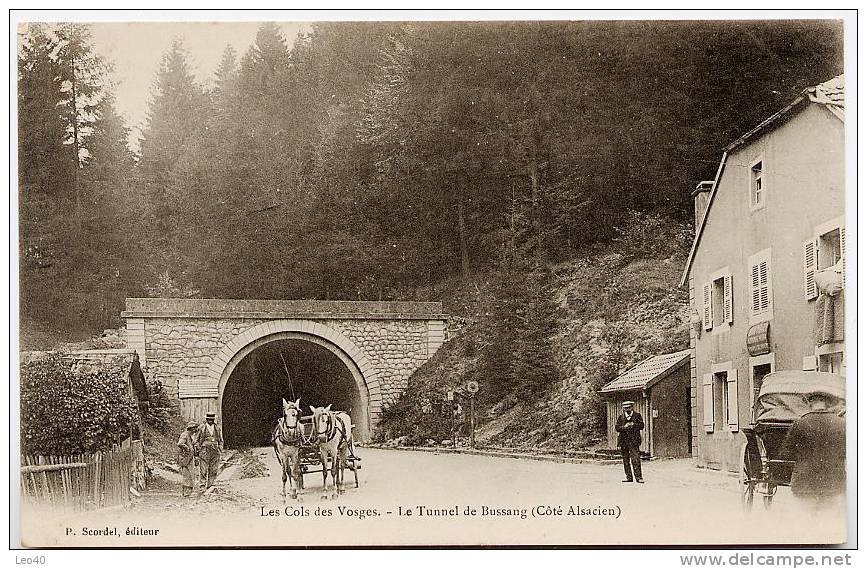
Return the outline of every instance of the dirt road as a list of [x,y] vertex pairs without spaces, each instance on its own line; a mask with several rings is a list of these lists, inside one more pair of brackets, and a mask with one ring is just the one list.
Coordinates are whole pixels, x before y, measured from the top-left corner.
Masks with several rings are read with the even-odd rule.
[[[267,476],[223,481],[212,494],[183,500],[174,486],[147,493],[127,509],[71,517],[41,517],[38,523],[23,524],[34,541],[73,545],[337,545],[412,544],[631,544],[820,543],[845,541],[841,515],[815,519],[800,510],[786,489],[781,489],[771,509],[765,512],[759,503],[751,515],[744,515],[740,503],[738,479],[725,473],[696,469],[689,460],[664,460],[645,463],[646,485],[622,483],[622,468],[616,464],[568,464],[508,458],[375,449],[358,449],[363,461],[358,490],[350,482],[347,493],[334,500],[321,500],[321,474],[308,474],[301,501],[282,500],[279,467],[271,449],[255,449],[254,453],[267,468]],[[118,536],[83,536],[83,527],[118,527]],[[127,528],[159,530],[159,535],[125,535]]]

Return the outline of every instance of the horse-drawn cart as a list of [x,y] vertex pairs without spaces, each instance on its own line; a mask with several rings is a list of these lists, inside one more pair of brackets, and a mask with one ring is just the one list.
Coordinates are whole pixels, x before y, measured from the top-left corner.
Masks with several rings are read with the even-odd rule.
[[361,467],[360,458],[355,455],[351,419],[348,413],[332,410],[330,404],[326,407],[311,407],[312,416],[301,416],[300,399],[290,402],[283,399],[283,413],[273,433],[272,441],[277,458],[281,465],[283,488],[282,493],[285,499],[287,480],[290,486],[291,497],[295,499],[299,490],[304,489],[304,474],[322,472],[324,494],[328,494],[327,475],[331,472],[333,484],[331,490],[332,499],[345,491],[344,475],[347,466],[354,474],[355,488],[359,488],[358,471]]
[[[299,422],[302,428],[301,445],[301,488],[304,489],[304,479],[302,475],[323,472],[322,463],[320,455],[319,443],[314,432],[313,415],[300,417]],[[359,483],[358,472],[361,468],[361,458],[350,454],[347,458],[347,467],[353,472],[356,489],[359,487]],[[330,457],[327,457],[326,469],[330,471],[331,465]]]
[[754,424],[742,430],[747,439],[744,445],[741,474],[742,501],[745,508],[751,508],[756,494],[761,494],[765,507],[770,507],[778,487],[790,485],[795,463],[787,447],[786,440],[793,423],[811,410],[809,397],[823,396],[832,411],[842,413],[845,407],[845,378],[831,373],[794,371],[778,371],[765,376],[754,409]]

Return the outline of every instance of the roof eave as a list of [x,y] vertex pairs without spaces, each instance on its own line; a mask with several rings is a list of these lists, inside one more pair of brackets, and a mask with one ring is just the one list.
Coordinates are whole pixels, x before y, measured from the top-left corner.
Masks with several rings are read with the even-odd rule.
[[[651,387],[663,379],[667,377],[689,359],[690,353],[685,353],[682,357],[675,361],[668,367],[651,378],[645,381],[642,385],[636,386],[617,388],[606,390],[606,386],[599,390],[598,393],[611,393],[641,390],[645,390]],[[656,356],[652,356],[631,369],[634,369]],[[614,383],[616,379],[608,383]]]

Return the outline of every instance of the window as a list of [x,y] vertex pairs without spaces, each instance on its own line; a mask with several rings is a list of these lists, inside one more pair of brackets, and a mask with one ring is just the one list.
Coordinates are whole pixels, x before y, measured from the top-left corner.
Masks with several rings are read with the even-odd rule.
[[836,264],[841,258],[841,229],[837,228],[818,237],[818,245],[816,248],[818,254],[817,263],[818,270],[823,270]]
[[[737,371],[729,367],[724,369],[720,366],[713,366],[721,370],[703,375],[703,422],[706,432],[711,433],[715,431],[728,429],[734,432],[739,430],[738,410]],[[724,365],[730,366],[730,362]]]
[[751,414],[750,412],[751,421],[755,422],[755,405],[765,376],[774,371],[774,354],[770,353],[764,355],[751,357],[749,361],[750,365],[750,404]]
[[754,255],[749,258],[749,273],[750,317],[751,323],[764,321],[772,319],[772,282],[769,265],[770,248]]
[[804,283],[805,299],[810,300],[817,298],[819,292],[815,280],[815,273],[833,266],[842,260],[842,281],[845,288],[845,228],[843,224],[843,218],[838,218],[816,228],[814,237],[804,242]]
[[757,209],[763,207],[765,203],[765,193],[763,173],[763,162],[760,158],[752,164],[750,168],[750,203],[751,209]]
[[819,355],[819,371],[833,373],[845,376],[843,352],[836,352]]
[[713,274],[710,281],[703,286],[703,322],[705,330],[710,330],[733,322],[732,279],[731,274],[727,268]]

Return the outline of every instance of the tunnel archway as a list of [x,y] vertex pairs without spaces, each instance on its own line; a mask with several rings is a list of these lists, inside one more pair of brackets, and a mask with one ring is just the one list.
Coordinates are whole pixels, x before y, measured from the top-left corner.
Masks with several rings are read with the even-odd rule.
[[282,412],[281,399],[300,398],[304,414],[310,414],[309,405],[332,405],[333,409],[347,411],[352,418],[356,440],[368,440],[370,430],[370,392],[361,369],[349,354],[333,343],[315,335],[291,331],[265,335],[247,344],[231,357],[221,374],[218,404],[226,447],[233,448],[268,445],[270,434]]

